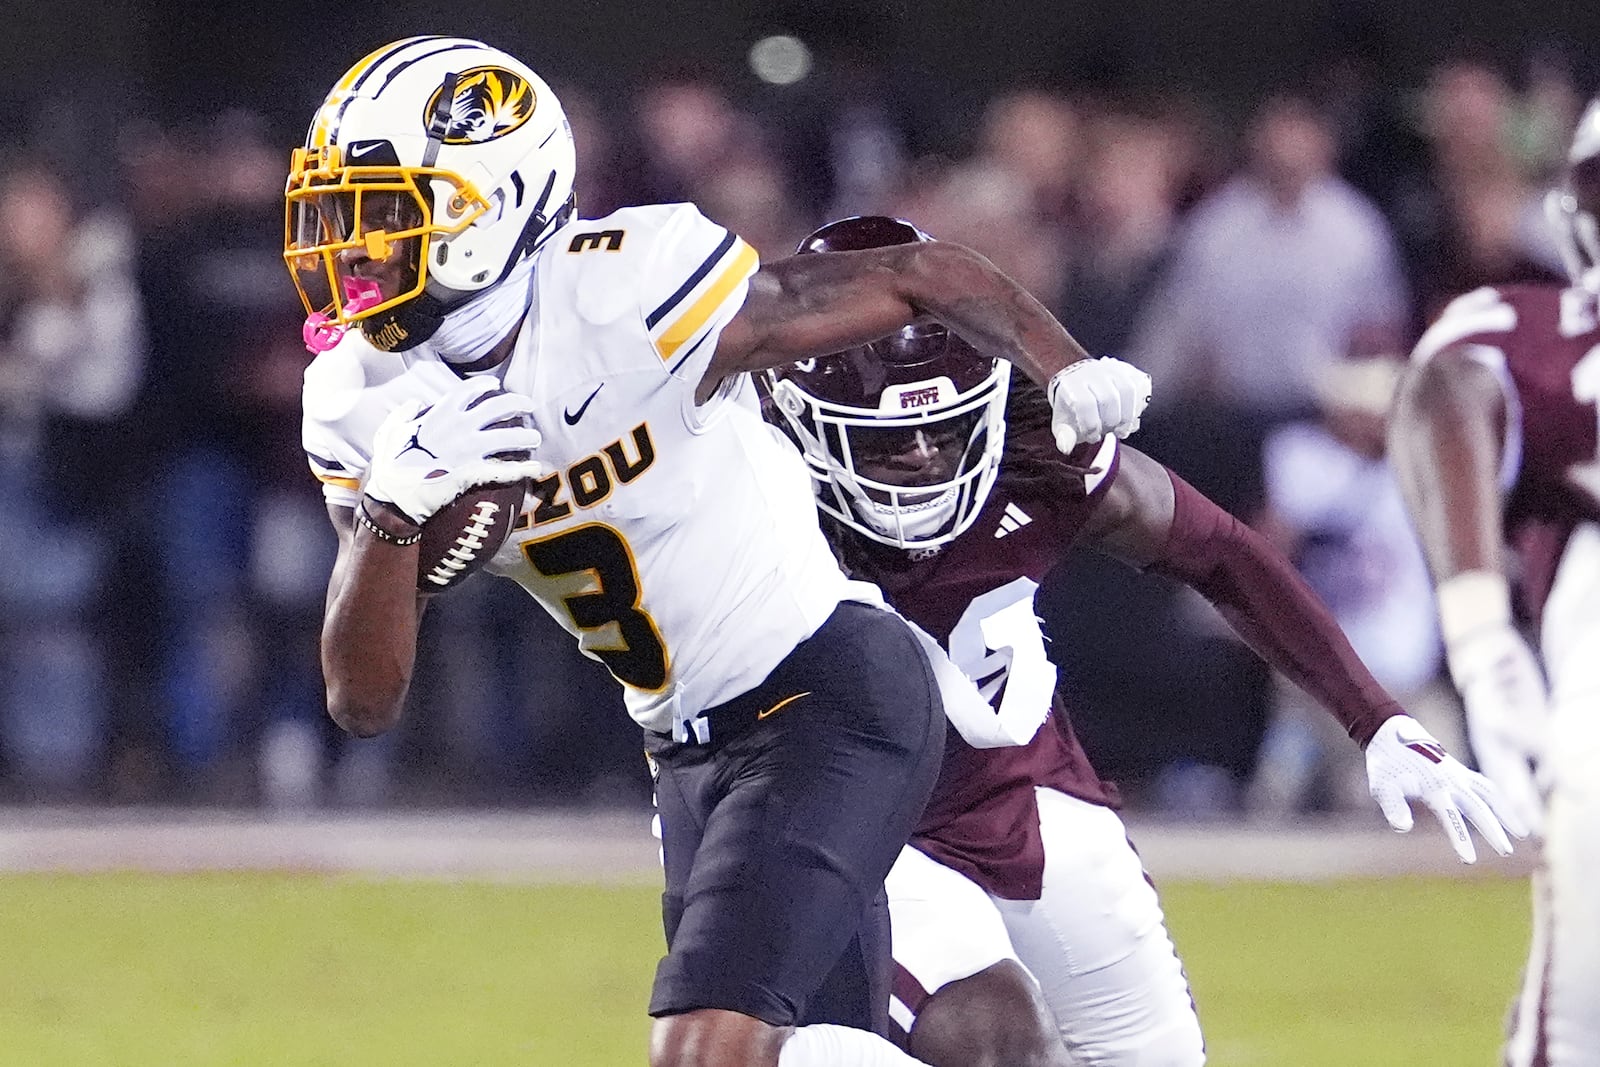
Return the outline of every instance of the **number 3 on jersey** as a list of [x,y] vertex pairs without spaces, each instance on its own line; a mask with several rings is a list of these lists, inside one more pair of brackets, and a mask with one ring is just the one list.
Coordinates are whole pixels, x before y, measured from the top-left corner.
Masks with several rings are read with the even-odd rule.
[[594,522],[523,544],[521,550],[534,571],[550,582],[550,599],[559,600],[578,631],[580,649],[601,661],[621,683],[647,691],[657,691],[667,684],[668,657],[653,618],[640,607],[641,594],[637,569],[627,543],[615,528]]
[[1013,744],[1026,744],[1046,719],[1055,692],[1056,669],[1046,656],[1043,638],[1032,604],[1039,585],[1027,577],[1021,577],[973,599],[952,631],[948,642],[950,659],[979,689],[980,695],[990,702],[1005,687],[995,716],[1002,731]]

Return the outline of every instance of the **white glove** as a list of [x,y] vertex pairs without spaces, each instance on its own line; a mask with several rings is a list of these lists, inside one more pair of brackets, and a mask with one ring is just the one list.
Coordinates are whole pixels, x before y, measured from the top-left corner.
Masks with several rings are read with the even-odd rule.
[[1057,448],[1067,454],[1080,444],[1099,441],[1109,432],[1123,439],[1139,428],[1141,415],[1151,398],[1152,381],[1149,375],[1131,364],[1114,358],[1105,357],[1078,361],[1057,372],[1048,383],[1047,392],[1053,411],[1053,431]]
[[1542,825],[1542,797],[1536,778],[1537,764],[1543,753],[1549,724],[1549,704],[1545,680],[1536,657],[1520,633],[1510,623],[1483,627],[1455,641],[1448,650],[1449,669],[1465,706],[1469,738],[1480,770],[1500,789],[1509,806],[1528,829],[1537,833]]
[[377,500],[392,505],[419,525],[470,487],[488,484],[508,484],[541,476],[544,466],[530,457],[541,442],[541,435],[533,426],[527,398],[501,391],[499,383],[491,377],[464,379],[427,406],[418,401],[403,404],[389,414],[375,434],[372,459],[363,492]]
[[1392,828],[1401,833],[1411,830],[1414,821],[1408,801],[1419,800],[1426,804],[1440,821],[1461,861],[1474,863],[1476,853],[1466,825],[1469,821],[1499,855],[1510,855],[1512,848],[1506,830],[1521,838],[1528,832],[1490,780],[1458,763],[1413,717],[1398,715],[1385,720],[1365,750],[1370,791]]

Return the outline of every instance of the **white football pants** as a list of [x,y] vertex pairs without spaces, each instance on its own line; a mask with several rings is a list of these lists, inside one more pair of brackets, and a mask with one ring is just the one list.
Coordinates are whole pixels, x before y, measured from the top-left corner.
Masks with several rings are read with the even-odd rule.
[[1543,617],[1541,647],[1551,686],[1551,731],[1539,772],[1548,797],[1541,861],[1533,879],[1533,939],[1520,994],[1514,1006],[1505,1058],[1507,1067],[1600,1067],[1600,528],[1587,524],[1573,534],[1561,562]]
[[[965,877],[907,846],[887,879],[895,963],[928,994],[1006,959],[1017,960],[1034,976],[1057,1019],[1066,1048],[1081,1067],[1198,1067],[1205,1062],[1203,1038],[1186,978],[1167,931],[1157,896],[1114,811],[1041,787],[1037,794],[1046,859],[1041,900],[1012,901],[992,896]],[[891,1001],[891,1017],[908,1032],[916,1009],[898,996]]]

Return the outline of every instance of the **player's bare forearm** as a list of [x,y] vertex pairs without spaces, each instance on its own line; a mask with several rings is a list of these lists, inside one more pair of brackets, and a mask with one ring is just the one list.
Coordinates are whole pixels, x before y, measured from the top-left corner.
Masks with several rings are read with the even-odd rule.
[[355,525],[351,509],[330,507],[330,514],[340,538],[339,554],[330,579],[321,643],[321,654],[330,717],[344,730],[360,737],[374,736],[393,727],[399,720],[412,674],[421,609],[416,596],[417,547],[388,544]]
[[1089,356],[1067,330],[1033,295],[983,257],[963,247],[954,245],[932,246],[941,252],[927,270],[911,277],[917,288],[911,295],[916,306],[952,328],[981,352],[1006,359],[1040,385],[1047,385],[1058,371]]
[[887,336],[913,321],[930,318],[943,322],[984,354],[1007,359],[1042,385],[1067,365],[1088,355],[1041,303],[982,256],[963,246],[944,242],[925,242],[858,251],[803,254],[764,265],[754,277],[744,306],[723,334],[706,377],[710,385],[732,373],[766,368],[839,351]]
[[1498,476],[1503,445],[1505,402],[1495,373],[1458,349],[1448,349],[1412,369],[1403,382],[1390,418],[1387,449],[1436,583],[1468,571],[1502,571],[1501,505]]

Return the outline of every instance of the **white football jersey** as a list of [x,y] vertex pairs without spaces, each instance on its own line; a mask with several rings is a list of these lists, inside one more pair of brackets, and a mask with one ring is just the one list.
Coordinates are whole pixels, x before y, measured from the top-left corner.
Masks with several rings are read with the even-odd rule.
[[[798,455],[763,421],[749,375],[732,377],[713,400],[697,407],[693,396],[723,328],[739,309],[758,263],[755,250],[687,204],[625,208],[601,220],[577,220],[552,236],[536,257],[533,307],[509,359],[491,371],[509,390],[529,397],[543,443],[537,455],[550,472],[531,491],[511,538],[487,569],[521,584],[624,685],[629,712],[644,727],[682,737],[699,729],[698,714],[759,684],[790,651],[823,623],[842,599],[876,600],[874,587],[849,582],[840,571],[818,527],[811,486]],[[353,331],[307,368],[304,396],[304,448],[330,502],[355,506],[378,424],[402,400],[435,397],[458,377],[426,344],[404,353],[382,353]]]

